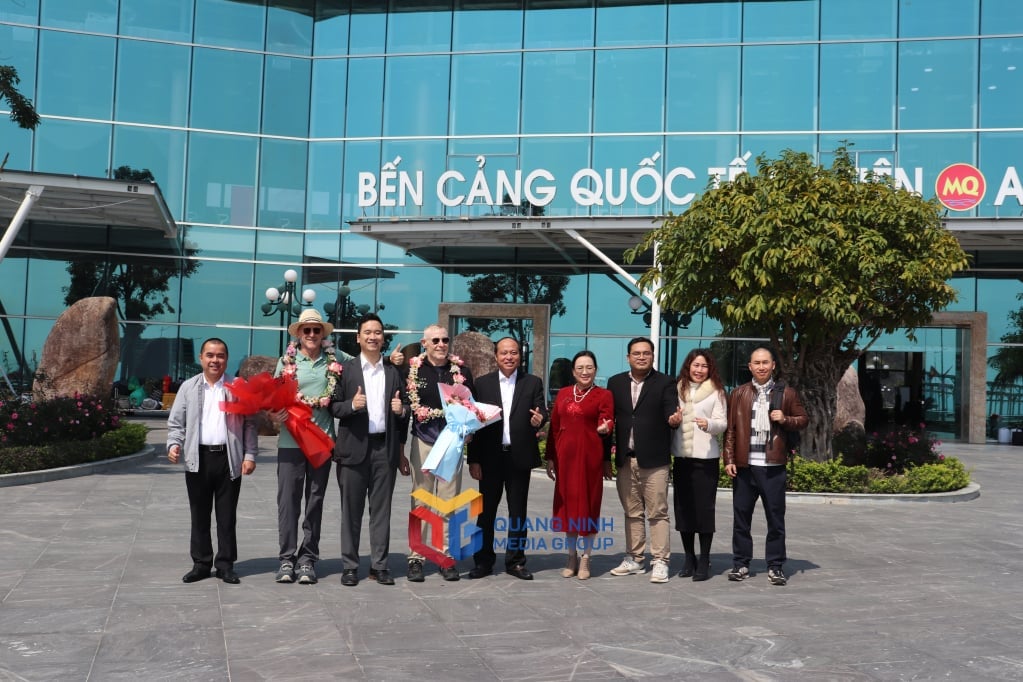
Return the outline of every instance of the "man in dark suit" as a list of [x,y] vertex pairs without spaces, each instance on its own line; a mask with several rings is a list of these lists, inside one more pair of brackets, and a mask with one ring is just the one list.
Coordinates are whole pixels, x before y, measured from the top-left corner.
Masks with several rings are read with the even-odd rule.
[[409,407],[398,371],[392,364],[385,365],[381,353],[384,342],[383,324],[377,315],[371,313],[360,319],[357,336],[361,354],[345,363],[331,402],[331,413],[340,420],[333,460],[337,461],[337,479],[341,492],[342,522],[341,527],[342,585],[353,586],[358,584],[359,546],[363,514],[368,495],[370,511],[369,525],[372,561],[369,576],[380,584],[393,585],[394,581],[387,567],[390,531],[391,501],[397,470],[409,476],[409,463],[401,451],[401,436],[407,426]]
[[653,344],[648,338],[638,337],[629,342],[627,355],[630,371],[611,376],[607,386],[613,395],[615,413],[616,485],[625,514],[626,557],[611,573],[619,576],[645,572],[643,563],[647,539],[645,523],[650,525],[650,542],[653,565],[650,582],[667,583],[670,557],[670,525],[668,515],[668,485],[671,457],[671,431],[682,421],[673,379],[653,368]]
[[505,337],[496,343],[497,370],[478,378],[475,384],[477,401],[502,406],[502,419],[474,434],[469,446],[468,462],[471,477],[480,482],[480,491],[483,497],[483,510],[476,521],[482,532],[482,547],[474,556],[475,565],[468,575],[471,580],[491,575],[496,558],[494,547],[494,528],[497,511],[503,492],[507,492],[508,516],[508,533],[505,563],[507,573],[521,579],[533,580],[532,574],[526,567],[525,547],[527,539],[526,522],[528,491],[532,469],[541,463],[536,432],[545,422],[548,416],[541,379],[521,369],[521,346],[515,338]]

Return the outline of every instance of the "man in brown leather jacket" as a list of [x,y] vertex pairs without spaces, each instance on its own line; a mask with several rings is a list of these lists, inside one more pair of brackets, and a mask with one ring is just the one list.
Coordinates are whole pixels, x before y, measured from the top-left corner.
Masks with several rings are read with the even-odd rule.
[[784,524],[787,450],[785,431],[803,430],[809,420],[795,390],[772,378],[775,366],[771,350],[759,346],[751,355],[749,366],[754,381],[736,388],[729,397],[728,424],[725,436],[724,459],[726,473],[733,478],[733,569],[727,574],[730,581],[742,581],[748,577],[753,548],[751,533],[752,516],[758,498],[762,500],[768,528],[765,544],[765,559],[768,566],[768,579],[774,585],[784,585],[788,582],[782,567],[786,559]]

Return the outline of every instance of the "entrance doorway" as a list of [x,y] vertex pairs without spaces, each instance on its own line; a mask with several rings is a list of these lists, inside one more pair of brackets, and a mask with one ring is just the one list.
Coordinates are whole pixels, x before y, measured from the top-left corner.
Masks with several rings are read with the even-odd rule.
[[546,386],[548,381],[548,366],[550,314],[550,306],[546,304],[468,303],[441,303],[438,308],[439,324],[447,329],[452,336],[467,331],[476,331],[483,334],[495,342],[502,337],[510,336],[519,340],[522,345],[523,369],[543,379]]

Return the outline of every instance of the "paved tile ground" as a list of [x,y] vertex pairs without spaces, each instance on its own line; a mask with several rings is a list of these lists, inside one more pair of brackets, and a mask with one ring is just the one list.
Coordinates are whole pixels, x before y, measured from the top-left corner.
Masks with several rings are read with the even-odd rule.
[[[605,490],[603,513],[614,520],[613,546],[596,556],[591,581],[560,578],[563,550],[532,551],[529,564],[537,579],[528,583],[503,574],[476,581],[443,582],[432,570],[421,585],[404,580],[408,479],[399,480],[392,526],[391,565],[398,584],[390,588],[366,581],[351,589],[340,586],[337,489],[327,499],[319,586],[277,585],[274,439],[262,439],[262,459],[254,475],[244,480],[239,511],[240,586],[212,579],[186,586],[179,579],[188,569],[188,507],[181,469],[159,457],[122,471],[0,489],[0,680],[559,680],[630,679],[773,680],[1023,679],[1023,447],[999,446],[948,446],[972,468],[982,495],[968,502],[820,504],[790,503],[787,517],[790,583],[785,587],[769,586],[763,561],[754,559],[754,578],[733,584],[723,576],[730,564],[730,497],[720,498],[712,580],[701,584],[677,578],[677,557],[669,584],[649,584],[649,575],[614,577],[607,572],[620,560],[621,510],[612,489]],[[534,478],[529,515],[540,518],[549,513],[553,484]],[[754,527],[758,556],[762,556],[763,523],[759,511]],[[151,443],[163,442],[163,424],[152,421]],[[532,535],[552,544],[551,532]]]

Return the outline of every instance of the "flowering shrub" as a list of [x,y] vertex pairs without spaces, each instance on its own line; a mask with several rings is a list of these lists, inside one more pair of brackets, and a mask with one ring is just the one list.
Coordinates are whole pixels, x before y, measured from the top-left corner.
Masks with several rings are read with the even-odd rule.
[[0,398],[0,448],[18,445],[38,445],[66,441],[81,441],[94,439],[118,427],[120,423],[112,398],[88,397],[77,394],[73,397],[64,397],[36,402],[24,402],[19,399]]
[[924,433],[924,424],[919,424],[920,430],[914,430],[904,426],[895,427],[885,432],[873,432],[868,436],[865,454],[865,466],[879,470],[887,475],[902,474],[912,467],[943,462],[945,458],[935,449],[942,444]]

